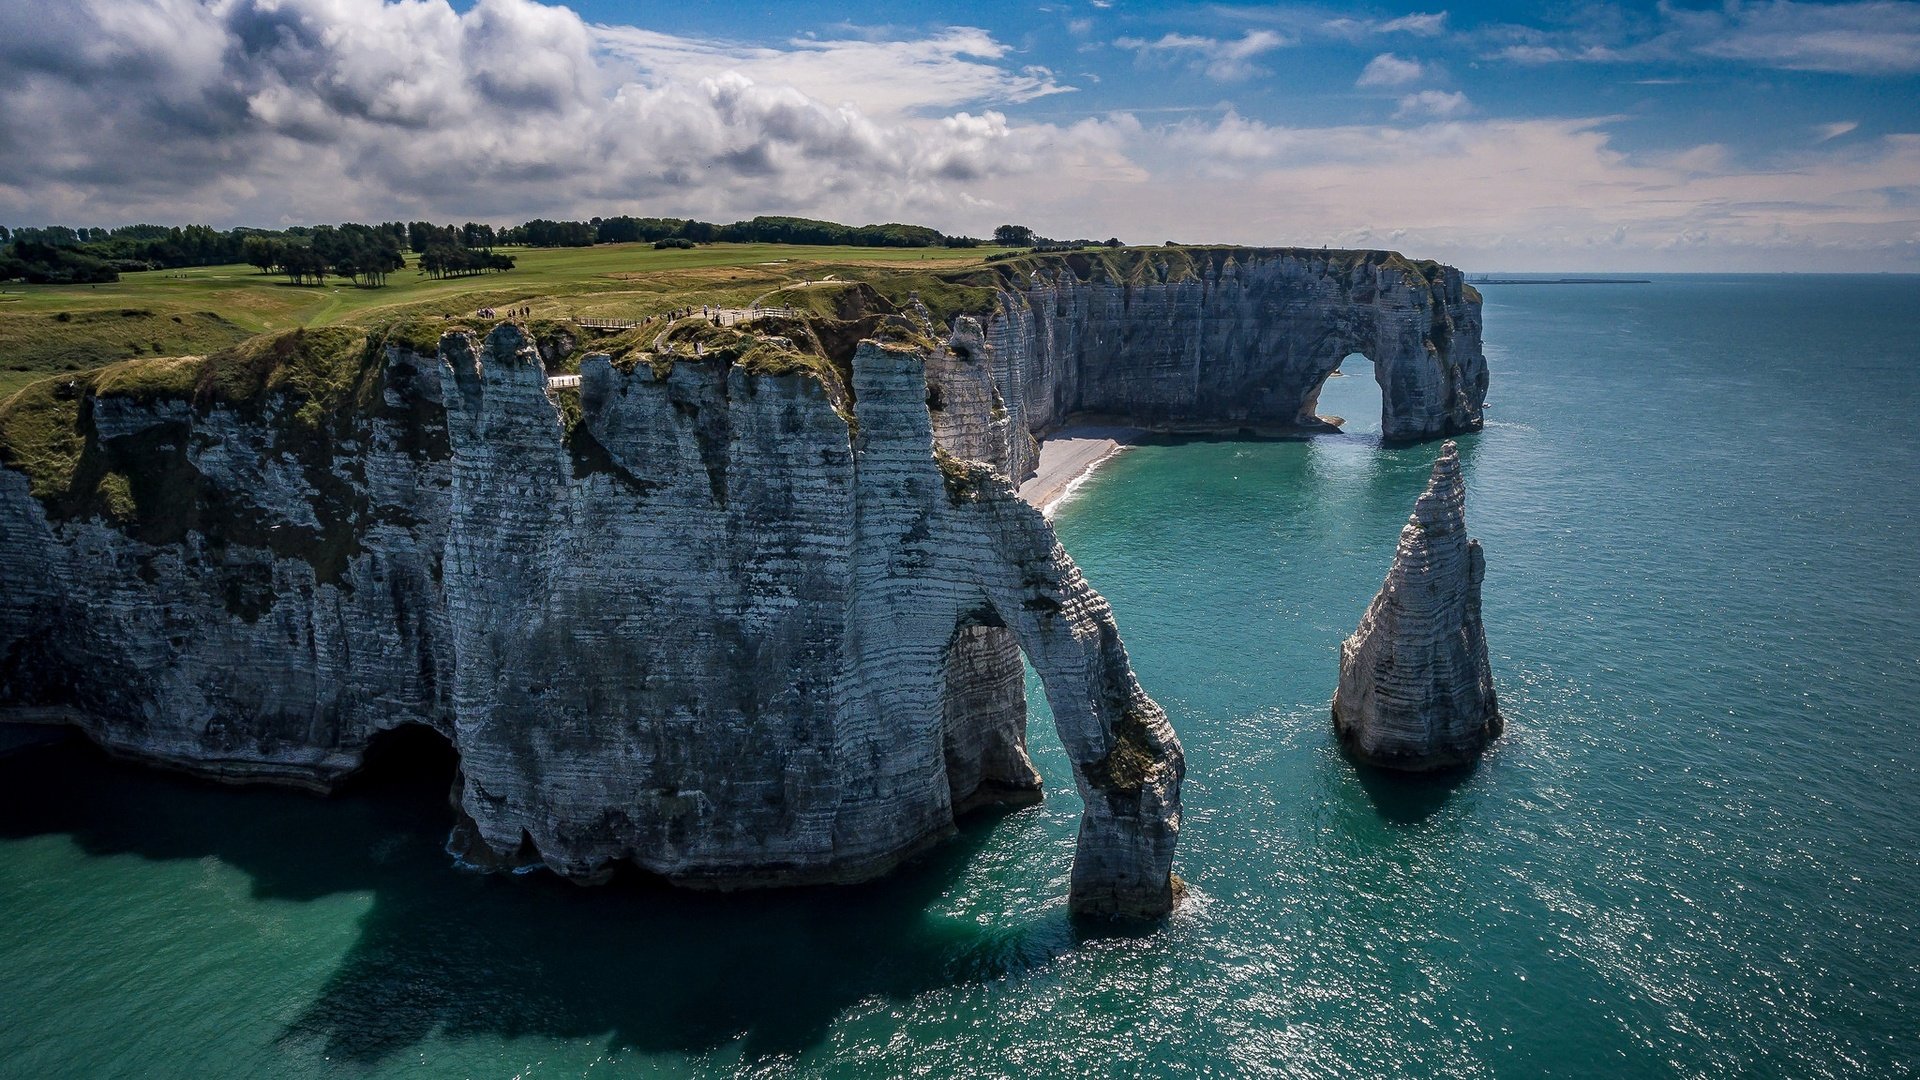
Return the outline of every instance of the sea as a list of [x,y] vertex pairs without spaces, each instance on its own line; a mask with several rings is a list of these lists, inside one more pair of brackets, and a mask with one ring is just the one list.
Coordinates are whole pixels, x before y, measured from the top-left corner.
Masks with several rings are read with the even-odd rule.
[[1185,821],[1176,867],[1191,893],[1165,925],[1145,930],[1075,924],[1064,904],[1080,804],[1044,703],[1033,686],[1032,751],[1051,794],[1041,806],[969,820],[959,837],[886,881],[861,887],[714,897],[637,881],[584,889],[545,876],[483,877],[455,869],[444,854],[446,776],[370,783],[342,797],[220,788],[122,764],[72,743],[0,757],[0,1075],[11,1077],[525,1077],[690,1076],[1907,1077],[1920,1067],[1920,276],[1685,276],[1630,285],[1485,285],[1490,397],[1485,431],[1460,438],[1470,528],[1486,549],[1485,624],[1507,732],[1472,772],[1424,782],[1363,772],[1341,756],[1329,725],[1339,646],[1378,589],[1437,446],[1382,447],[1370,364],[1351,358],[1320,409],[1353,418],[1344,433],[1297,442],[1205,441],[1134,446],[1105,464],[1055,515],[1061,539],[1112,605],[1141,681],[1170,714],[1186,747]]

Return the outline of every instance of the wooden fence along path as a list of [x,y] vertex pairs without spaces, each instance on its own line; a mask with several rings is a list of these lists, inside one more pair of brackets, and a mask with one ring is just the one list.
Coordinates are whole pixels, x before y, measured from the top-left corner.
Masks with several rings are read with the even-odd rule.
[[[751,322],[763,318],[795,318],[800,314],[794,309],[783,307],[757,307],[744,309],[707,308],[703,314],[718,320],[722,327]],[[642,321],[619,320],[602,318],[575,317],[571,321],[585,329],[620,331],[630,330],[643,325]]]
[[795,318],[799,315],[794,309],[782,307],[757,307],[748,309],[718,309],[716,313],[722,326],[727,326],[749,322],[763,318]]

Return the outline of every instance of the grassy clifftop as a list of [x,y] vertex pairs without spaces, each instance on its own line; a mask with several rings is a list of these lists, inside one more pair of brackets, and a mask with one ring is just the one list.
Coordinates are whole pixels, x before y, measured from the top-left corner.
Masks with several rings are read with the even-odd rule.
[[[198,414],[217,407],[276,419],[269,431],[276,449],[322,470],[330,464],[332,445],[348,437],[369,412],[380,408],[386,348],[390,345],[431,356],[444,333],[476,329],[459,322],[431,318],[399,320],[376,328],[342,325],[303,328],[259,335],[207,354],[127,360],[36,380],[0,402],[0,464],[26,475],[32,492],[57,518],[103,514],[118,521],[145,521],[153,516],[128,494],[128,472],[139,473],[146,465],[131,458],[145,450],[99,439],[94,409],[110,401],[151,406],[173,401]],[[610,335],[590,333],[556,321],[529,320],[521,325],[541,346],[550,370],[576,371],[582,355],[605,351],[624,369],[645,361],[662,373],[676,363],[717,364],[764,376],[806,375],[818,381],[838,407],[848,401],[850,344],[839,341],[874,332],[875,319],[845,320],[803,317],[757,324],[754,331],[718,327],[698,316]],[[168,454],[184,451],[180,438],[168,436]],[[831,346],[814,329],[827,331]]]
[[377,389],[377,349],[366,331],[356,327],[328,327],[259,336],[209,355],[127,360],[83,372],[38,380],[0,404],[0,463],[27,475],[32,493],[58,515],[82,515],[102,510],[119,519],[133,508],[113,496],[127,484],[120,459],[134,452],[100,447],[91,411],[99,399],[123,399],[144,404],[172,400],[200,409],[216,404],[258,409],[273,398],[286,407],[288,418],[283,435],[290,452],[326,435],[355,400]]
[[[1288,256],[1341,275],[1366,268],[1400,271],[1411,279],[1438,283],[1447,268],[1387,251],[1207,246],[1100,249],[983,260],[978,252],[717,245],[690,253],[619,246],[527,254],[532,273],[377,290],[301,292],[238,268],[129,276],[125,286],[47,288],[0,296],[0,462],[28,475],[36,495],[78,513],[108,505],[114,483],[80,467],[90,435],[89,402],[96,398],[175,399],[200,409],[219,405],[247,409],[276,398],[284,407],[288,439],[317,439],[378,397],[383,346],[391,344],[430,354],[445,331],[485,329],[494,320],[475,316],[469,305],[531,310],[522,321],[557,370],[576,370],[580,355],[605,351],[623,368],[645,361],[657,369],[691,361],[737,365],[756,375],[812,375],[841,408],[851,399],[847,365],[860,338],[919,331],[903,314],[922,304],[939,330],[959,314],[989,314],[1000,293],[1041,277],[1151,285],[1213,278],[1232,262]],[[785,307],[792,317],[756,323],[751,332],[663,316],[703,305]],[[193,311],[105,306],[123,294],[157,298],[175,291],[196,305],[220,297],[226,308]],[[582,330],[572,316],[652,320],[614,335]],[[311,324],[249,336],[249,327],[287,319]],[[352,324],[332,320],[346,310],[367,317]],[[832,262],[801,257],[831,252]]]
[[[1020,282],[1036,275],[1047,278],[1068,275],[1082,281],[1106,281],[1139,286],[1197,280],[1216,275],[1229,263],[1275,258],[1291,258],[1307,264],[1325,266],[1330,273],[1343,274],[1365,267],[1403,271],[1411,277],[1433,281],[1447,268],[1432,260],[1412,260],[1397,252],[1385,250],[1223,246],[1093,249],[1071,252],[1033,254],[995,261],[983,269],[1005,282]],[[969,275],[969,281],[980,281],[984,274]]]
[[1145,285],[1199,279],[1217,273],[1227,262],[1282,255],[1325,264],[1337,272],[1372,264],[1435,280],[1443,267],[1384,251],[1208,246],[1119,248],[1022,255],[985,262],[1000,249],[869,249],[788,245],[719,244],[682,251],[626,244],[577,249],[516,249],[519,268],[506,274],[436,280],[403,271],[386,288],[362,289],[343,283],[304,288],[241,265],[127,274],[120,283],[95,286],[7,286],[0,289],[0,399],[39,378],[129,359],[187,354],[211,355],[258,334],[303,327],[364,326],[402,335],[417,348],[429,347],[441,329],[489,322],[477,311],[528,309],[531,323],[566,323],[576,317],[638,320],[700,305],[785,307],[816,320],[850,325],[904,308],[915,296],[941,325],[959,314],[990,312],[997,292],[1038,275]]
[[[887,266],[916,270],[972,264],[1001,249],[867,248],[764,244],[716,244],[688,250],[656,250],[649,244],[614,244],[588,248],[512,249],[519,266],[509,273],[435,280],[409,270],[393,275],[385,288],[358,288],[341,280],[318,287],[290,285],[284,278],[237,265],[125,274],[117,284],[64,286],[0,285],[0,399],[37,378],[136,357],[210,353],[258,333],[332,325],[385,326],[408,318],[469,318],[479,309],[531,308],[535,319],[565,320],[574,316],[633,319],[703,302],[741,307],[787,288],[802,291],[841,268],[856,274]],[[787,305],[787,299],[764,299],[766,304]]]

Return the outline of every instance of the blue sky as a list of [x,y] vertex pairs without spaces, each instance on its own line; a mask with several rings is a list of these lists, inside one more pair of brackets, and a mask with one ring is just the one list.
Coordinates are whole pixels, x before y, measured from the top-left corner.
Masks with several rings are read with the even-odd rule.
[[1011,220],[1063,237],[1392,247],[1476,269],[1920,270],[1920,4],[1906,0],[1830,3],[1468,5],[1153,4],[1124,0],[908,5],[638,3],[580,0],[563,7],[508,0],[85,0],[51,12],[0,0],[0,163],[0,222],[211,219],[215,224],[400,216],[506,221],[534,215],[803,213],[851,221],[908,220],[978,234]]

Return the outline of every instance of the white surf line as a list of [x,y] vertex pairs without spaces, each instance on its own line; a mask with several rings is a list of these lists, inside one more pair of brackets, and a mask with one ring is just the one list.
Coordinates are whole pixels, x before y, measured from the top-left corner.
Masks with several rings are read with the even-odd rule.
[[1064,428],[1042,441],[1035,476],[1021,486],[1020,496],[1050,517],[1061,503],[1079,489],[1100,465],[1131,444],[1139,432],[1133,429],[1106,427]]
[[1078,492],[1081,487],[1091,479],[1100,466],[1130,447],[1131,444],[1115,443],[1110,449],[1093,460],[1082,470],[1064,485],[1055,496],[1040,507],[1043,516],[1050,521],[1059,508]]

